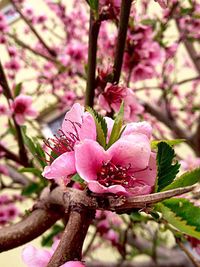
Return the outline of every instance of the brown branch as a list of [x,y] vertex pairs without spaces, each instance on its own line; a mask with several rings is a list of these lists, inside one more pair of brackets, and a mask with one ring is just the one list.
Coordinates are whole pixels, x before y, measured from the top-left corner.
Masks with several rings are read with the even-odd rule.
[[4,152],[5,154],[5,158],[8,159],[9,159],[23,166],[23,163],[18,156],[11,151],[9,150],[1,144],[0,145],[0,151]]
[[56,57],[56,55],[55,51],[50,48],[45,42],[36,30],[31,23],[24,15],[16,4],[14,0],[11,0],[11,2],[17,12],[21,17],[24,21],[29,27],[34,34],[41,43],[43,46],[48,52],[51,56]]
[[124,52],[126,41],[127,32],[129,19],[130,12],[131,8],[132,0],[122,0],[121,3],[120,15],[119,26],[117,42],[116,50],[115,55],[113,70],[113,83],[118,83],[120,78],[121,71],[123,60]]
[[9,37],[14,40],[16,44],[17,44],[23,48],[28,50],[34,54],[34,55],[39,56],[43,58],[56,64],[60,64],[59,63],[55,58],[56,57],[51,57],[44,54],[40,52],[33,49],[32,47],[25,43],[21,40],[16,37],[18,36],[15,36],[15,35],[8,32],[7,35]]
[[70,213],[68,222],[64,231],[62,235],[61,240],[55,252],[47,266],[48,267],[58,267],[68,261],[75,260],[81,260],[82,256],[82,248],[85,237],[87,233],[88,228],[94,216],[95,212],[91,212],[90,210],[80,208],[79,211],[76,207],[76,210],[72,210]]
[[[24,144],[20,127],[16,122],[16,121],[13,115],[13,119],[16,131],[17,138],[19,150],[19,156],[21,163],[22,161],[24,166],[29,166],[29,163],[28,158]],[[9,100],[13,100],[13,97],[9,86],[4,72],[3,67],[0,61],[0,85],[2,86],[3,92],[9,103]]]
[[14,183],[16,183],[20,184],[24,186],[28,186],[31,182],[26,176],[21,173],[20,173],[13,167],[9,165],[6,165],[6,167],[8,171],[8,176],[12,179]]
[[0,252],[9,250],[13,248],[15,248],[28,242],[34,239],[39,236],[52,226],[57,220],[61,217],[57,210],[49,209],[48,210],[44,209],[36,209],[29,215],[21,221],[20,222],[7,227],[3,227],[0,231]]
[[178,245],[185,253],[194,265],[196,267],[200,267],[200,263],[184,245],[178,238],[176,238],[176,242]]
[[96,65],[97,47],[97,43],[100,26],[100,21],[95,19],[94,14],[92,10],[90,10],[90,19],[89,38],[88,56],[88,60],[87,79],[86,93],[85,104],[87,106],[91,106],[92,108],[94,103],[95,89],[95,85]]
[[143,105],[145,109],[145,111],[149,113],[156,118],[156,119],[164,124],[175,133],[175,137],[178,138],[185,139],[188,144],[196,151],[197,150],[194,143],[194,140],[188,136],[186,134],[175,122],[171,120],[166,116],[164,115],[162,111],[155,108],[149,104],[145,102],[144,101]]

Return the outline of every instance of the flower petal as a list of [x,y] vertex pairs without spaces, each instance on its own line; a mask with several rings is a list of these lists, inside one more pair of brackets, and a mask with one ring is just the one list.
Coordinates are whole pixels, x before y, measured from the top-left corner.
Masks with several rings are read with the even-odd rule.
[[87,139],[75,146],[75,155],[76,167],[77,171],[81,177],[81,178],[85,180],[85,181],[96,180],[97,176],[97,173],[101,166],[103,161],[108,161],[109,157],[102,147],[96,142],[92,140]]
[[[77,123],[81,125],[82,125],[82,117],[84,113],[84,109],[79,103],[75,103],[72,107],[66,114],[62,124],[62,129],[65,134],[68,134],[69,132],[74,133],[75,131],[74,127],[72,123]],[[77,128],[79,129],[78,125]]]
[[110,147],[107,152],[112,156],[112,161],[114,164],[118,164],[125,167],[126,166],[131,166],[131,169],[135,169],[137,170],[146,168],[148,165],[150,154],[151,153],[150,144],[149,140],[146,135],[142,134],[133,134],[131,135],[127,135],[121,138]]
[[114,185],[107,187],[106,187],[102,185],[97,181],[89,181],[88,184],[89,189],[93,192],[96,193],[100,194],[109,193],[124,195],[128,195],[128,193],[124,187],[120,185]]
[[49,251],[45,250],[36,249],[36,248],[30,245],[26,247],[25,247],[22,253],[22,258],[25,263],[28,267],[45,267],[48,263],[51,257],[51,255]]
[[152,128],[150,124],[148,122],[144,121],[142,122],[135,122],[127,124],[127,125],[122,135],[122,136],[138,133],[145,134],[150,140],[152,133]]
[[75,164],[74,151],[70,152],[67,152],[63,154],[54,160],[50,166],[46,166],[42,174],[45,178],[50,179],[54,179],[57,181],[65,179],[70,175],[74,174],[76,171]]
[[83,116],[83,122],[81,128],[79,132],[79,136],[80,140],[89,139],[96,140],[96,127],[95,122],[93,117],[90,113],[86,112],[85,112]]

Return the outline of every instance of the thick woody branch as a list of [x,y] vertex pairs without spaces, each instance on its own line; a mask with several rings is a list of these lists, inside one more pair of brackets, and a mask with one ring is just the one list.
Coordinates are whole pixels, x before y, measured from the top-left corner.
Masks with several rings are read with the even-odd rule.
[[36,238],[46,231],[48,229],[61,217],[60,214],[52,209],[37,209],[33,211],[33,212],[20,222],[7,227],[3,227],[0,231],[0,252],[6,251],[24,244]]
[[92,10],[90,10],[90,19],[89,38],[88,56],[88,60],[87,79],[86,93],[85,104],[87,106],[91,106],[92,108],[94,103],[95,89],[95,85],[96,65],[97,47],[97,43],[100,26],[100,21],[95,19],[94,14]]
[[[24,244],[39,236],[40,235],[49,228],[63,215],[62,210],[69,211],[69,207],[80,207],[80,210],[76,210],[72,212],[72,215],[65,232],[64,236],[69,235],[69,238],[70,242],[65,244],[68,248],[71,241],[74,242],[74,246],[78,244],[74,241],[71,240],[77,240],[75,235],[81,235],[81,239],[83,237],[80,233],[84,234],[85,236],[89,222],[88,218],[92,218],[91,214],[97,209],[114,211],[118,213],[125,213],[134,209],[140,209],[156,203],[168,198],[186,193],[191,191],[197,186],[193,185],[184,188],[180,188],[159,193],[141,196],[125,198],[126,197],[100,196],[88,195],[86,191],[82,191],[75,189],[69,188],[64,191],[62,187],[57,187],[50,192],[49,189],[45,189],[38,204],[43,203],[43,207],[48,204],[49,209],[42,209],[34,210],[30,215],[20,222],[11,226],[4,228],[0,230],[0,251],[4,251]],[[71,249],[69,250],[72,256],[66,256],[61,260],[72,260],[72,257],[79,257],[78,254],[73,254]],[[61,246],[56,255],[60,254],[63,249],[65,243],[61,243]],[[53,259],[57,262],[58,256]],[[69,215],[66,211],[65,217]],[[71,225],[74,232],[72,234]],[[77,226],[74,229],[73,224]],[[53,266],[55,265],[49,265],[48,267]],[[80,239],[80,245],[82,246]],[[79,247],[75,249],[80,249]]]
[[56,55],[55,51],[50,48],[45,42],[33,26],[30,21],[26,18],[17,5],[14,0],[11,0],[11,2],[17,12],[24,21],[29,27],[34,34],[43,46],[48,52],[51,56],[56,57]]
[[120,78],[121,71],[123,62],[124,51],[126,42],[127,31],[128,27],[129,17],[131,8],[132,0],[122,0],[121,4],[120,15],[119,26],[117,42],[116,50],[115,55],[113,71],[114,76],[113,77],[113,83],[118,83]]
[[69,219],[66,227],[62,235],[61,240],[55,252],[47,266],[48,267],[58,267],[65,263],[65,262],[73,260],[81,260],[82,256],[82,248],[85,237],[90,224],[95,214],[95,211],[91,212],[91,210],[86,209],[82,209],[81,207],[79,208],[71,211],[69,215]]
[[[22,161],[24,166],[29,166],[29,163],[25,147],[23,141],[22,135],[20,127],[16,122],[14,117],[13,115],[13,119],[16,131],[18,144],[19,150],[19,156],[21,163]],[[9,104],[9,100],[13,100],[13,97],[9,86],[4,72],[3,67],[0,61],[0,85],[2,86],[3,92],[7,99]]]

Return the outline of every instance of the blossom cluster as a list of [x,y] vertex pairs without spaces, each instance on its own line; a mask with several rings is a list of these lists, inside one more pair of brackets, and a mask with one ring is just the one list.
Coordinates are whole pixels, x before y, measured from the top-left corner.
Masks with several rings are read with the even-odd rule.
[[12,197],[6,194],[2,194],[1,196],[0,194],[0,225],[4,225],[14,220],[20,213],[18,209],[15,204],[15,203],[18,198],[19,197],[14,195],[13,197]]
[[[128,123],[121,133],[119,138],[109,147],[102,146],[97,140],[97,131],[94,117],[89,112],[85,112],[83,107],[76,103],[66,114],[62,126],[59,132],[60,135],[52,139],[47,140],[46,145],[57,155],[56,159],[52,158],[50,165],[45,167],[43,172],[43,176],[48,179],[54,179],[57,183],[66,185],[71,181],[71,177],[77,173],[83,180],[92,192],[101,194],[110,193],[127,196],[132,195],[141,195],[151,193],[154,187],[156,175],[156,168],[155,153],[151,152],[150,140],[152,132],[151,126],[146,122]],[[112,134],[114,122],[111,118],[105,117],[105,121],[107,125],[107,135],[106,140],[108,144]]]

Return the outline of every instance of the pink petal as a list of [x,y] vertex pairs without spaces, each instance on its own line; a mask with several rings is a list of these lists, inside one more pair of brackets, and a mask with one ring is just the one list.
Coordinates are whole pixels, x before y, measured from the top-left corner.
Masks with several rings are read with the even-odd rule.
[[42,174],[45,178],[50,179],[54,179],[57,181],[59,181],[67,178],[68,176],[73,174],[76,173],[74,151],[70,152],[67,152],[63,154],[54,160],[50,166],[46,166]]
[[149,140],[146,135],[142,134],[133,134],[131,135],[127,135],[121,138],[110,147],[107,152],[112,156],[112,161],[114,164],[118,164],[122,166],[131,166],[131,169],[137,169],[135,170],[147,168],[151,151],[150,144]]
[[85,267],[85,266],[82,262],[78,261],[71,261],[67,262],[61,266],[59,267]]
[[148,194],[152,192],[152,187],[148,185],[143,185],[139,186],[135,186],[131,188],[127,189],[129,197],[130,196],[135,196],[144,195]]
[[17,114],[16,116],[15,114],[15,119],[18,125],[23,125],[25,121],[25,114]]
[[135,122],[127,124],[127,125],[122,135],[122,136],[138,133],[145,134],[150,140],[152,133],[152,128],[150,124],[148,122],[144,121],[142,122]]
[[111,112],[111,109],[109,104],[103,95],[101,95],[103,94],[99,95],[98,101],[100,106],[105,110],[108,112]]
[[103,161],[107,161],[109,158],[108,154],[104,150],[98,143],[92,140],[86,139],[85,141],[81,143],[81,141],[75,148],[75,155],[76,167],[77,171],[81,177],[81,178],[85,180],[85,181],[96,180],[97,176],[97,173],[101,166]]
[[25,247],[22,253],[22,258],[25,263],[28,267],[46,267],[51,257],[51,253],[45,250],[36,249],[36,248],[30,245],[26,247]]
[[123,186],[119,185],[114,185],[107,187],[106,187],[102,185],[97,181],[89,181],[88,183],[88,187],[92,192],[100,194],[109,193],[125,195],[129,195],[128,194],[126,190]]
[[149,160],[148,167],[147,169],[143,171],[139,171],[134,173],[135,178],[136,178],[148,185],[152,187],[155,185],[156,178],[157,174],[156,159],[156,154],[152,152]]
[[96,127],[94,119],[90,113],[86,112],[85,113],[83,116],[83,122],[81,128],[79,132],[79,136],[80,140],[89,139],[96,140]]
[[[69,132],[74,133],[75,131],[72,123],[70,122],[74,122],[79,124],[82,125],[82,117],[84,113],[84,109],[79,103],[75,103],[72,107],[66,114],[62,124],[62,129],[66,135]],[[77,129],[79,128],[77,125]]]
[[114,120],[109,117],[104,117],[106,121],[108,131],[107,134],[107,141],[108,143],[111,134],[114,123]]

